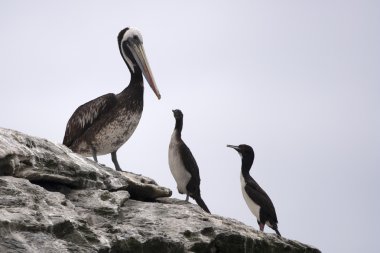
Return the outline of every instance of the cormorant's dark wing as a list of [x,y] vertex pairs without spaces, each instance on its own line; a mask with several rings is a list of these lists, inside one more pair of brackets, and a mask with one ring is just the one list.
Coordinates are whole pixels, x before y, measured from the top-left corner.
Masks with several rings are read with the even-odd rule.
[[274,206],[271,200],[264,190],[254,181],[255,180],[251,178],[247,180],[246,179],[246,183],[245,190],[250,198],[257,204],[261,207],[261,212],[264,212],[268,218],[269,217],[273,222],[278,223],[277,218]]
[[180,156],[182,157],[184,166],[187,171],[191,174],[191,178],[186,187],[189,194],[197,203],[203,210],[209,213],[211,213],[210,212],[207,206],[201,197],[200,188],[200,182],[199,169],[195,159],[192,154],[190,150],[185,143],[181,140],[180,149],[179,147]]
[[180,157],[182,157],[185,168],[191,175],[191,179],[189,183],[188,182],[187,190],[192,193],[193,193],[199,189],[200,182],[199,169],[195,159],[192,154],[190,150],[184,142],[182,141],[180,145],[179,151],[180,153]]
[[111,93],[101,96],[86,103],[77,108],[67,123],[63,144],[70,147],[76,139],[80,137],[101,115],[106,113],[116,105],[117,103],[116,95]]

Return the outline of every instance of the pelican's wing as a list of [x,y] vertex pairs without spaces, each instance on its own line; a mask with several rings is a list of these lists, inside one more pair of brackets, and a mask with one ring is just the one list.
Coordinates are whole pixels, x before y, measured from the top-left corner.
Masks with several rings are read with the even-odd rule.
[[110,93],[92,100],[78,107],[73,114],[67,124],[63,144],[69,147],[73,144],[73,142],[83,134],[100,116],[106,113],[116,105],[117,101],[115,94]]

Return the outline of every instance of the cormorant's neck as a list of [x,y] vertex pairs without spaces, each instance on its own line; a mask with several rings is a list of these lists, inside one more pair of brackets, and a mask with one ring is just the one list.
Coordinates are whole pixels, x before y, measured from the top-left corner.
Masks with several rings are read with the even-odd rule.
[[242,159],[242,165],[241,169],[243,177],[245,178],[250,177],[249,172],[252,166],[254,158],[253,156],[251,157],[243,156]]
[[179,138],[180,136],[181,138],[181,134],[183,126],[183,118],[176,118],[175,131]]

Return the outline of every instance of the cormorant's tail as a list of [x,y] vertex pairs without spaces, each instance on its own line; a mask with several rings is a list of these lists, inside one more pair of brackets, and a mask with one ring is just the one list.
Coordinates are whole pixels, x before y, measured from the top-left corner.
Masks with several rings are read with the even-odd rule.
[[201,194],[195,194],[191,196],[202,209],[208,213],[210,213],[209,209],[208,208],[203,200],[200,195]]
[[278,227],[276,223],[273,225],[273,224],[270,226],[276,233],[278,237],[281,237],[281,235],[278,229]]
[[278,229],[277,228],[273,230],[276,232],[277,236],[281,237],[281,235]]

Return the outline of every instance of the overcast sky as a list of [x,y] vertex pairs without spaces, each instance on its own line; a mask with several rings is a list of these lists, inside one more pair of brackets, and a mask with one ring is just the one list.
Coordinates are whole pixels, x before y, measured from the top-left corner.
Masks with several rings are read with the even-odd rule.
[[[150,176],[160,184],[173,189],[173,197],[186,198],[177,192],[175,183],[168,166],[168,145],[175,122],[171,109],[181,109],[184,114],[183,138],[192,151],[200,168],[202,196],[212,213],[235,218],[258,229],[256,220],[247,207],[241,194],[239,177],[241,162],[236,151],[226,148],[227,144],[249,144],[255,149],[256,157],[251,174],[270,196],[276,208],[280,232],[285,237],[313,245],[325,252],[378,252],[379,220],[380,117],[380,1],[359,0],[285,1],[124,1],[60,1],[32,1],[2,0],[0,4],[0,127],[10,128],[57,142],[62,142],[67,121],[78,106],[101,95],[111,92],[118,93],[129,84],[130,74],[119,53],[116,37],[119,31],[127,26],[138,27],[143,36],[145,50],[162,97],[159,101],[147,84],[144,96],[145,107],[141,121],[133,136],[118,152],[119,163],[123,169]],[[98,159],[113,168],[109,154]]]

